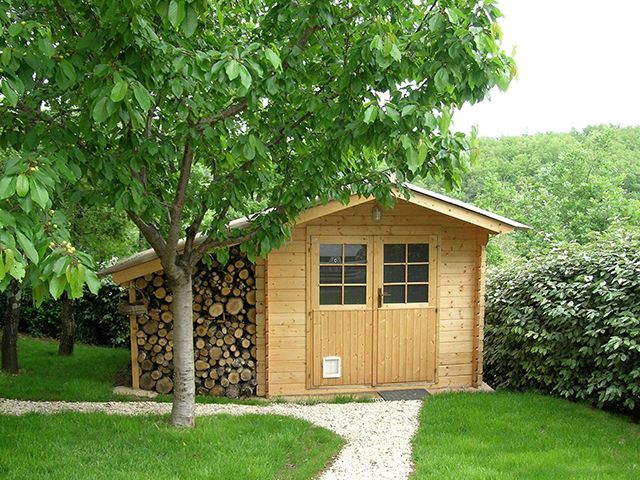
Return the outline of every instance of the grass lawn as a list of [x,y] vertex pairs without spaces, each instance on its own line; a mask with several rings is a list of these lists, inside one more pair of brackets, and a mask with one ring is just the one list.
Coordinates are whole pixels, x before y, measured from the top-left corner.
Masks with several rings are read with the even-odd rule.
[[631,423],[628,419],[567,401],[534,394],[500,392],[495,394],[455,393],[437,395],[426,400],[421,412],[421,423],[414,441],[415,479],[640,479],[640,425]]
[[196,428],[189,430],[177,429],[169,425],[166,418],[156,416],[140,417],[112,416],[99,413],[90,414],[65,413],[48,416],[33,414],[20,417],[0,416],[0,479],[150,479],[303,479],[314,478],[338,452],[343,442],[341,438],[331,432],[301,420],[271,415],[246,415],[235,417],[224,415],[197,418]]
[[10,375],[0,372],[0,397],[16,399],[31,400],[101,401],[114,400],[112,393],[114,375],[127,366],[130,359],[129,350],[123,349],[76,345],[72,356],[62,357],[57,355],[58,343],[50,340],[21,337],[18,341],[18,357],[20,369],[19,375]]

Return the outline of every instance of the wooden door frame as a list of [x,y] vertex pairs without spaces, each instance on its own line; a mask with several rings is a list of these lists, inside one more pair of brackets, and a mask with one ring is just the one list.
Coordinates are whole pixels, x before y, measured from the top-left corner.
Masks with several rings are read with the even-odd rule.
[[[306,242],[306,304],[306,344],[305,389],[314,390],[324,388],[313,385],[314,350],[313,339],[313,309],[319,309],[319,273],[318,262],[314,263],[314,259],[319,255],[319,239],[334,243],[351,243],[367,243],[367,306],[361,310],[371,308],[373,317],[372,322],[372,356],[371,387],[377,387],[378,353],[378,315],[380,307],[377,303],[376,293],[377,285],[382,285],[383,256],[378,251],[386,239],[390,242],[405,243],[429,243],[429,304],[415,304],[427,308],[433,308],[435,312],[435,327],[433,384],[438,382],[438,366],[440,322],[439,307],[441,282],[439,277],[441,227],[419,227],[415,229],[416,233],[411,235],[393,235],[377,234],[368,228],[365,235],[340,235],[335,228],[307,227]],[[387,307],[387,309],[396,308],[406,308],[406,304],[399,304],[403,307]],[[353,306],[339,306],[343,309],[353,309]]]

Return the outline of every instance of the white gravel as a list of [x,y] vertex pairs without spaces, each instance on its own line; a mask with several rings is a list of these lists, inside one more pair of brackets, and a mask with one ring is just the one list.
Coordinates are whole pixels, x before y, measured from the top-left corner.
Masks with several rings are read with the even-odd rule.
[[[418,426],[418,415],[422,402],[414,401],[305,405],[295,404],[274,404],[262,406],[253,406],[229,404],[197,404],[196,416],[222,414],[239,415],[249,413],[285,415],[306,420],[335,432],[346,440],[346,444],[333,463],[320,477],[324,480],[378,479],[383,480],[407,479],[412,470],[411,440]],[[64,411],[95,412],[130,415],[170,414],[171,404],[154,402],[108,402],[100,403],[78,402],[37,402],[0,399],[0,415],[19,415],[31,412],[44,413],[54,413]]]

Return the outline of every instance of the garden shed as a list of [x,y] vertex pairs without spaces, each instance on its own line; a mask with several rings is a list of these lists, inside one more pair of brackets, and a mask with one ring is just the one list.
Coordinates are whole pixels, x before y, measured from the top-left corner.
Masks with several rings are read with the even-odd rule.
[[[335,201],[306,210],[295,223],[290,240],[253,264],[234,246],[227,261],[204,263],[194,270],[194,332],[197,390],[200,394],[278,396],[350,393],[421,387],[473,387],[482,384],[485,248],[490,235],[528,228],[523,224],[413,185],[406,185],[411,194],[408,200],[398,191],[395,206],[389,210],[378,205],[374,199],[353,196],[347,206]],[[165,284],[160,263],[153,250],[146,250],[101,272],[112,275],[114,282],[129,288],[130,304],[145,302],[142,311],[130,311],[132,386],[169,392],[172,386],[171,295]],[[246,218],[229,225],[246,224]]]

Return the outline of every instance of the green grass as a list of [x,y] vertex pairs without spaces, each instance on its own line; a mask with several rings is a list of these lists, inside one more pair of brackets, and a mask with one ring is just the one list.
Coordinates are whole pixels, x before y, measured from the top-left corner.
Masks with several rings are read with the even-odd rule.
[[226,415],[198,418],[195,429],[177,429],[169,425],[166,418],[156,416],[140,417],[112,416],[101,414],[62,413],[50,416],[31,414],[20,417],[0,416],[0,478],[9,480],[26,479],[163,479],[285,479],[289,480],[314,478],[338,452],[343,442],[341,438],[331,432],[301,420],[272,415],[245,415],[237,417]]
[[62,357],[57,355],[58,343],[49,340],[26,338],[18,338],[18,355],[20,370],[19,375],[10,375],[0,372],[0,397],[7,398],[29,400],[101,401],[113,400],[112,388],[114,375],[128,365],[130,357],[129,350],[80,345],[76,345],[72,356]]
[[500,392],[493,394],[458,393],[436,395],[426,400],[421,412],[421,423],[414,441],[415,479],[608,479],[640,479],[640,425],[631,423],[627,418],[606,413],[587,406],[539,395]]

